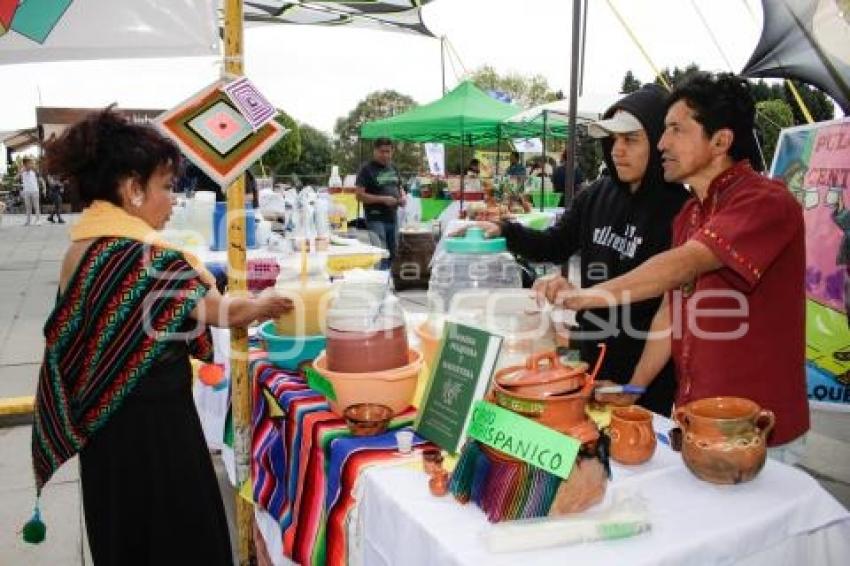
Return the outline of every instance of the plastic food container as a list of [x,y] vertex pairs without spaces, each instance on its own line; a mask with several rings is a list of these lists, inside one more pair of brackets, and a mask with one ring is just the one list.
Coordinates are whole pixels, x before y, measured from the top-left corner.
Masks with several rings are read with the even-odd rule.
[[294,307],[291,311],[280,316],[276,321],[277,333],[282,336],[315,336],[323,333],[328,305],[330,298],[329,294],[332,288],[330,283],[322,281],[308,280],[303,282],[299,280],[295,280],[277,284],[275,288],[284,296],[289,298],[294,302]]
[[408,365],[391,370],[365,373],[346,373],[330,371],[327,366],[327,356],[323,352],[313,363],[313,368],[331,382],[337,400],[329,400],[330,407],[335,414],[342,416],[345,409],[352,405],[360,403],[373,403],[385,405],[391,408],[394,414],[398,414],[411,405],[415,393],[418,376],[422,366],[422,356],[418,351],[412,349],[408,350]]
[[288,370],[297,370],[300,364],[314,359],[326,348],[326,339],[324,335],[304,336],[281,336],[276,332],[274,321],[268,321],[260,326],[259,331],[260,338],[265,341],[269,360],[276,366]]
[[455,312],[453,302],[457,294],[482,294],[486,296],[486,290],[522,287],[521,268],[507,250],[505,238],[485,238],[483,230],[477,227],[470,227],[462,238],[447,238],[444,251],[437,256],[432,265],[428,296],[430,312],[441,313]]

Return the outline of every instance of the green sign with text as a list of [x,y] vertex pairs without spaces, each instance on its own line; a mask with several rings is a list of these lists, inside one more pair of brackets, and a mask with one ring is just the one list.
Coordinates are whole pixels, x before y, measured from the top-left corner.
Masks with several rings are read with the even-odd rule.
[[572,437],[565,435],[513,412],[484,401],[479,401],[474,407],[471,424],[469,428],[469,436],[497,450],[564,479],[569,476],[580,448],[580,442]]
[[442,344],[419,409],[415,429],[419,434],[451,453],[456,453],[465,440],[474,403],[483,398],[489,385],[501,344],[501,337],[477,328],[447,321],[444,331]]

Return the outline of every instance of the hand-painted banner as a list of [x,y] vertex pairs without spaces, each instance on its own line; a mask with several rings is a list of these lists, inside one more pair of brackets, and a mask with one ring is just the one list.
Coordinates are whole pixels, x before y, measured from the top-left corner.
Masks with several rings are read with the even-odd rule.
[[817,406],[850,412],[850,329],[847,316],[850,299],[850,206],[850,118],[784,129],[780,135],[770,175],[783,179],[803,207],[806,235],[806,357],[809,400]]
[[219,53],[218,23],[216,11],[219,1],[213,0],[0,0],[0,64],[6,64],[79,59],[91,59],[215,55]]

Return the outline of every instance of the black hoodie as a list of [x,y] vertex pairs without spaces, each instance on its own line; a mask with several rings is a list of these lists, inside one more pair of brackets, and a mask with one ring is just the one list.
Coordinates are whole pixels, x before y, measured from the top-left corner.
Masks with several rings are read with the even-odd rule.
[[[660,155],[657,145],[663,130],[666,92],[655,85],[647,85],[614,104],[603,116],[610,119],[618,109],[629,111],[644,125],[651,147],[647,170],[639,188],[633,194],[627,184],[620,181],[612,159],[613,137],[602,139],[604,157],[610,176],[602,177],[576,196],[572,206],[556,225],[544,231],[536,231],[511,222],[502,223],[502,231],[512,252],[528,260],[564,263],[576,252],[581,254],[582,287],[589,287],[628,272],[654,255],[670,248],[672,221],[690,195],[682,185],[664,182]],[[661,299],[652,299],[617,309],[580,312],[577,318],[583,332],[599,330],[600,325],[593,323],[591,314],[615,327],[614,336],[604,339],[585,340],[580,343],[582,358],[591,364],[595,362],[600,340],[607,344],[607,355],[598,378],[627,384],[643,351],[644,339],[630,336],[623,329],[628,328],[643,332],[648,331]],[[669,415],[676,389],[672,363],[668,363],[638,402],[651,410]]]

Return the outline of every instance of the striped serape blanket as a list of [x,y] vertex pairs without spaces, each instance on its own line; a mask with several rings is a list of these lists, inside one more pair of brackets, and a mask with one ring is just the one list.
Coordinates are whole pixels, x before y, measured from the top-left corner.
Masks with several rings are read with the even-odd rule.
[[[327,565],[345,564],[347,555],[347,519],[356,502],[352,495],[353,486],[359,474],[369,466],[394,462],[398,456],[394,430],[412,425],[416,410],[411,407],[393,419],[387,433],[371,437],[352,437],[344,420],[331,412],[325,398],[308,387],[301,375],[279,369],[264,360],[258,360],[251,365],[254,387],[254,410],[252,452],[253,497],[256,503],[268,511],[278,522],[281,528],[284,553],[298,564]],[[263,389],[271,395],[284,413],[283,418],[270,418],[269,401],[263,393]],[[414,445],[427,444],[424,439],[415,436]]]

